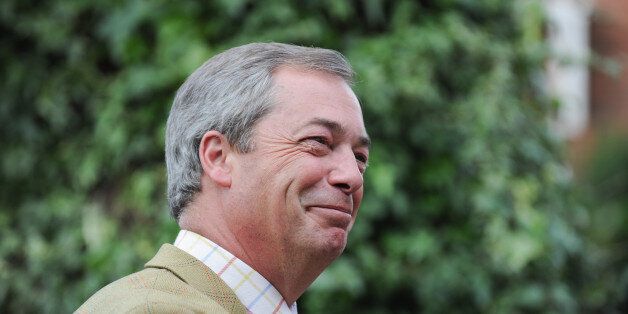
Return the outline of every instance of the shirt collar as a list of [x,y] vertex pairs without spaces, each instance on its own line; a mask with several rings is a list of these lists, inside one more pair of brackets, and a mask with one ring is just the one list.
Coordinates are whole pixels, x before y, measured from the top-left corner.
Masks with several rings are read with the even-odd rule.
[[193,232],[181,229],[174,243],[175,246],[193,256],[202,262],[220,277],[234,292],[240,301],[247,309],[251,313],[297,313],[296,301],[291,306],[287,305],[280,293],[262,276],[258,272],[226,250],[208,239]]

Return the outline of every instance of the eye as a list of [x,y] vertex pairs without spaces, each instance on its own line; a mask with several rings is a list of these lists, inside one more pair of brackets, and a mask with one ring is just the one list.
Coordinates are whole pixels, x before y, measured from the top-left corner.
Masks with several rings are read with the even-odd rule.
[[368,166],[368,157],[366,154],[360,153],[355,153],[355,159],[357,160],[359,171],[363,174]]
[[327,154],[333,150],[332,143],[327,137],[323,136],[309,136],[311,137],[304,138],[301,142],[306,150],[313,154],[317,156],[323,156]]
[[320,136],[314,136],[307,139],[324,145],[330,147],[331,145],[328,139],[324,137]]
[[356,160],[365,164],[367,163],[368,157],[364,154],[360,153],[356,153],[355,156]]

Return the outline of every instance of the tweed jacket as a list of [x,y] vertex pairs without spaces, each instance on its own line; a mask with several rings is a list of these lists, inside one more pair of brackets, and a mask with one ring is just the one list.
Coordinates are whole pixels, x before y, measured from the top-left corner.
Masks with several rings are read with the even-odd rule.
[[104,287],[90,298],[78,309],[76,313],[211,313],[247,313],[246,308],[238,299],[234,292],[213,272],[199,260],[170,244],[164,244],[155,256],[145,265],[145,269],[122,278]]

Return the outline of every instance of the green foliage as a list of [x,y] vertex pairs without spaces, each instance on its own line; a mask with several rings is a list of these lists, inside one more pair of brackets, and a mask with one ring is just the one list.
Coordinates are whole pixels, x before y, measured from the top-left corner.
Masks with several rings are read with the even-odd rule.
[[277,41],[339,49],[349,58],[359,76],[355,88],[363,105],[368,130],[374,140],[371,167],[367,172],[365,199],[346,253],[323,274],[298,304],[302,312],[542,312],[613,311],[614,286],[593,275],[585,241],[588,211],[573,199],[568,172],[559,160],[558,144],[548,130],[545,120],[552,108],[536,86],[545,54],[542,38],[543,21],[539,1],[456,0],[438,1],[331,0],[273,1],[88,1],[53,0],[42,3],[8,0],[0,4],[1,59],[0,138],[3,144],[0,165],[0,312],[67,312],[75,309],[91,294],[108,282],[139,269],[162,242],[172,242],[178,228],[168,216],[164,194],[163,129],[174,92],[189,73],[212,55],[228,47],[252,41]]
[[[606,130],[600,137],[602,139],[595,148],[595,152],[578,187],[587,198],[591,208],[590,217],[590,226],[587,231],[588,258],[583,266],[588,268],[584,273],[584,280],[595,283],[587,288],[583,296],[592,308],[598,307],[603,304],[614,303],[617,308],[628,309],[628,249],[628,184],[628,142],[624,132],[610,131]],[[609,290],[608,294],[600,293]]]

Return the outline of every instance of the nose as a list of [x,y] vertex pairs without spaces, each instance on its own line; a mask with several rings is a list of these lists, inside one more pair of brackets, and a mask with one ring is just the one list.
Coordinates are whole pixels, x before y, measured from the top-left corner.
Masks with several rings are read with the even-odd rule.
[[352,149],[345,150],[339,151],[336,157],[332,161],[332,169],[328,176],[328,180],[329,184],[343,191],[345,194],[350,195],[362,187],[363,183],[363,175],[360,171]]

